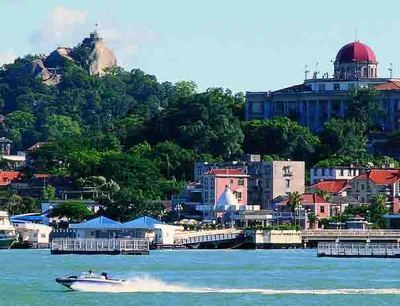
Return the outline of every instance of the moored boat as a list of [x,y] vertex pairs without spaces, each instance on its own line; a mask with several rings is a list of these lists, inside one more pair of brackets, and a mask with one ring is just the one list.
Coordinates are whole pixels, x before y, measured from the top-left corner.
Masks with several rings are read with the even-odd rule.
[[17,240],[17,235],[15,229],[10,222],[8,217],[8,213],[4,211],[0,211],[0,249],[9,249]]

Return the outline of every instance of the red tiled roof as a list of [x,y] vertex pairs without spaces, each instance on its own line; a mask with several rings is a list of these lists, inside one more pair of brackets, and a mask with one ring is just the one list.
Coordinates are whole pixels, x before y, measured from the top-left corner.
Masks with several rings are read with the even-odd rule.
[[378,85],[374,87],[375,89],[380,91],[391,90],[400,90],[400,81],[396,80],[393,80],[386,83]]
[[368,172],[360,175],[354,178],[354,180],[360,179],[364,179],[368,178],[369,179],[376,184],[381,185],[392,184],[398,182],[400,179],[400,169],[373,169]]
[[243,175],[244,173],[242,171],[235,169],[211,169],[204,174],[209,175]]
[[338,193],[344,189],[347,186],[348,180],[342,179],[340,180],[331,180],[321,181],[311,186],[311,188],[316,188],[320,190],[325,191],[329,193]]
[[[301,195],[303,205],[316,204],[324,204],[328,203],[325,199],[317,194],[313,193],[305,193]],[[278,203],[278,205],[286,205],[288,201],[288,198],[286,198],[286,199]]]
[[324,203],[328,203],[324,198],[317,194],[313,193],[307,193],[302,195],[303,200],[302,201],[303,205],[309,204]]
[[20,178],[21,174],[21,172],[17,171],[0,171],[0,186],[5,186],[10,184],[12,180],[14,180]]

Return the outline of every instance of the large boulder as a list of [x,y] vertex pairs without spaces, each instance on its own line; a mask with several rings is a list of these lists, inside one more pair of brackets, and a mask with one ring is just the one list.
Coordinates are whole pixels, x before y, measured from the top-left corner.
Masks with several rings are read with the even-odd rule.
[[116,57],[111,49],[107,47],[103,41],[99,40],[94,43],[93,51],[91,57],[91,63],[89,69],[89,73],[92,75],[97,75],[102,76],[107,69],[117,65]]
[[65,62],[65,60],[69,60],[74,61],[72,57],[71,56],[72,49],[70,48],[60,47],[55,50],[49,54],[49,56],[45,59],[44,64],[47,68],[54,68],[63,67]]

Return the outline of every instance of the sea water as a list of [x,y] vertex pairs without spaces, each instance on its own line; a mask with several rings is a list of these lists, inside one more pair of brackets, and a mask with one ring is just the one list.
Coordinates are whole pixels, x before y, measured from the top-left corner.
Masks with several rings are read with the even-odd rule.
[[[232,250],[154,251],[148,256],[116,256],[50,255],[49,250],[0,250],[0,305],[164,305],[288,305],[400,305],[400,259],[345,258],[318,258],[315,250]],[[55,277],[80,273],[90,269],[98,273],[107,272],[111,277],[128,279],[122,287],[106,286],[81,286],[72,291],[54,282]]]

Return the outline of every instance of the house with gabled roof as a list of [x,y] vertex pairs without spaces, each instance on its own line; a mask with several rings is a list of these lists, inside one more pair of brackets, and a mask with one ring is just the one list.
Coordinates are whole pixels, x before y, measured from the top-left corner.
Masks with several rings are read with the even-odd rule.
[[398,203],[399,194],[400,173],[400,169],[372,169],[358,176],[349,181],[349,186],[348,195],[362,203],[369,203],[375,195],[382,194],[388,198],[388,205],[390,205],[393,213],[399,213],[400,207]]
[[347,194],[347,189],[349,188],[348,184],[348,180],[344,179],[340,179],[338,180],[331,180],[321,181],[314,184],[307,188],[309,191],[314,192],[322,191],[327,193],[332,196],[346,196]]

